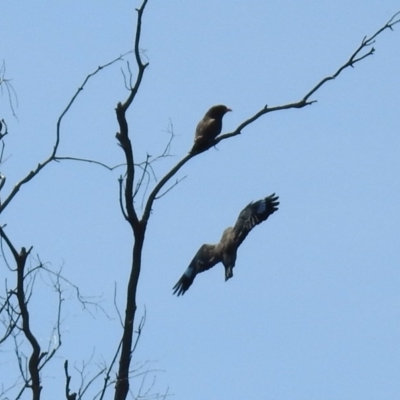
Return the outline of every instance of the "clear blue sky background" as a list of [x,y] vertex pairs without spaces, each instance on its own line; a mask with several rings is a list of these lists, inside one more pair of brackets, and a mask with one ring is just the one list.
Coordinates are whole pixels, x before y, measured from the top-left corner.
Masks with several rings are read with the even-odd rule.
[[[400,387],[400,212],[400,24],[394,32],[386,31],[375,42],[376,53],[315,93],[316,104],[303,109],[269,114],[243,131],[243,135],[224,142],[191,161],[176,176],[185,180],[155,203],[147,233],[138,299],[138,317],[147,309],[147,322],[133,362],[149,362],[148,385],[156,375],[153,392],[171,392],[177,400],[229,399],[308,400],[399,399]],[[142,47],[150,63],[139,94],[128,115],[137,162],[161,153],[169,139],[167,128],[172,121],[175,136],[171,148],[171,156],[153,165],[159,179],[190,150],[196,124],[211,105],[223,103],[235,110],[224,118],[224,131],[229,131],[267,104],[271,106],[299,100],[322,78],[331,74],[348,59],[365,35],[372,34],[400,9],[398,0],[310,1],[229,1],[225,0],[165,1],[150,0],[143,21]],[[122,331],[112,301],[116,284],[118,306],[123,314],[132,236],[118,209],[118,178],[124,169],[111,172],[97,166],[71,161],[48,166],[34,181],[22,189],[0,220],[17,247],[34,245],[33,254],[55,269],[63,265],[63,274],[95,301],[99,300],[110,318],[92,308],[90,314],[75,300],[72,288],[65,285],[62,328],[62,348],[43,375],[43,398],[54,399],[64,397],[64,359],[70,360],[73,390],[77,390],[81,378],[74,368],[87,361],[87,380],[113,356]],[[49,154],[54,144],[56,120],[88,73],[132,48],[138,2],[73,1],[2,2],[0,20],[0,58],[6,62],[6,72],[18,96],[17,120],[11,116],[6,91],[1,98],[1,117],[7,119],[9,130],[1,172],[7,177],[2,199],[16,183]],[[94,159],[113,166],[124,161],[116,140],[115,105],[127,97],[121,72],[127,65],[120,61],[91,80],[64,119],[59,155]],[[280,210],[250,234],[240,249],[233,279],[225,283],[222,265],[197,277],[187,294],[177,299],[171,290],[201,244],[216,242],[224,229],[234,223],[240,210],[251,200],[257,200],[275,191],[281,198]],[[54,341],[51,330],[56,318],[56,294],[44,274],[32,299],[33,326],[43,347]],[[1,348],[0,377],[5,389],[18,375],[12,343]],[[1,272],[11,288],[14,279],[1,261]],[[132,391],[137,394],[140,378],[132,383]],[[97,381],[90,392],[95,394],[102,382]],[[135,204],[141,210],[141,197]]]

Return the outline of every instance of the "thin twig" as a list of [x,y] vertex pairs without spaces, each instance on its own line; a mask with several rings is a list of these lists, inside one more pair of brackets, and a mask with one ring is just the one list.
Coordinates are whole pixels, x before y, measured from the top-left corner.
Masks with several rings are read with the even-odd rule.
[[112,369],[116,361],[122,345],[122,341],[121,339],[118,346],[111,363],[108,369],[105,377],[104,380],[103,388],[102,388],[99,400],[103,400],[106,391],[110,384],[111,376]]
[[10,106],[13,116],[18,120],[15,110],[14,105],[13,99],[14,97],[16,104],[17,109],[18,107],[18,97],[16,92],[14,88],[11,83],[10,79],[5,78],[6,68],[6,67],[4,60],[0,69],[0,87],[2,95],[3,93],[3,86],[5,86],[7,93]]
[[122,167],[126,165],[127,164],[123,163],[113,166],[109,166],[101,162],[94,160],[81,158],[73,157],[64,157],[56,156],[54,159],[54,161],[60,161],[64,160],[77,161],[81,162],[92,163],[103,167],[111,171],[112,171],[118,168]]
[[176,179],[175,183],[173,184],[167,189],[162,193],[156,196],[155,200],[159,199],[164,196],[176,186],[183,180],[188,176],[185,176],[179,179]]
[[154,200],[157,198],[158,193],[169,180],[173,176],[178,172],[181,167],[192,158],[196,154],[188,154],[180,161],[160,180],[150,194],[146,203],[142,218],[145,224],[148,221]]
[[118,180],[119,184],[119,202],[121,210],[122,213],[126,221],[127,220],[128,222],[128,217],[125,211],[123,203],[123,178],[121,175]]
[[146,321],[147,311],[146,312],[146,307],[144,307],[144,313],[142,317],[136,332],[137,334],[136,339],[131,352],[132,353],[135,351],[142,333],[142,331]]
[[141,84],[148,63],[143,63],[141,59],[139,47],[141,34],[142,20],[143,14],[148,0],[143,0],[141,7],[137,11],[137,19],[134,49],[138,71],[135,84],[132,88],[128,97],[124,103],[118,103],[116,110],[116,115],[120,130],[116,136],[124,152],[127,165],[125,189],[125,207],[127,219],[133,231],[135,239],[132,256],[132,266],[127,287],[127,292],[126,307],[124,321],[124,327],[121,342],[121,347],[114,399],[117,400],[125,400],[129,390],[129,369],[131,361],[131,354],[136,307],[136,292],[140,273],[142,248],[144,240],[145,227],[139,220],[134,205],[133,189],[135,180],[135,171],[133,151],[128,131],[128,124],[126,118],[126,112],[135,98]]

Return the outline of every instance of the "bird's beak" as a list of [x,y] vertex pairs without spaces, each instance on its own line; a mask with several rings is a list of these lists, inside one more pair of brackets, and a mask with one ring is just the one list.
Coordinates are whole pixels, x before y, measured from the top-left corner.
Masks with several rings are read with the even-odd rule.
[[232,110],[233,109],[227,108],[226,107],[226,112],[231,112]]

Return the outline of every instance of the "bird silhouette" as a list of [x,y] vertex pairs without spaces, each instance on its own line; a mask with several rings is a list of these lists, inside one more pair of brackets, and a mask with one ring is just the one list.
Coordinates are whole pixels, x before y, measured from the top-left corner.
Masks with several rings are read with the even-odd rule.
[[237,250],[246,237],[253,228],[264,221],[278,209],[279,202],[278,201],[279,197],[274,194],[258,201],[249,203],[240,213],[234,227],[226,228],[219,243],[215,244],[203,244],[198,251],[182,276],[173,288],[173,294],[182,295],[187,291],[192,284],[197,274],[207,270],[211,268],[220,262],[222,262],[225,268],[225,282],[232,277],[237,255]]
[[207,112],[203,118],[198,124],[196,130],[194,144],[190,152],[191,154],[201,152],[206,150],[212,146],[216,137],[221,133],[222,127],[222,119],[224,115],[228,112],[232,110],[224,105],[217,105],[210,108]]

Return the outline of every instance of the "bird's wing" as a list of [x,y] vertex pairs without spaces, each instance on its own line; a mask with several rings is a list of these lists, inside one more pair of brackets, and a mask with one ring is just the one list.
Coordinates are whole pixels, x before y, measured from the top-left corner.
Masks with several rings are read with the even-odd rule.
[[220,260],[220,256],[217,250],[215,245],[203,244],[198,251],[182,276],[173,288],[173,294],[182,295],[188,290],[197,274],[207,270],[211,268],[217,264]]
[[204,117],[199,123],[196,129],[195,138],[193,146],[190,153],[196,153],[205,150],[211,146],[213,138],[212,137],[215,130],[215,120],[207,117]]
[[215,126],[215,119],[208,117],[205,116],[199,123],[196,128],[195,137],[195,139],[213,136],[215,129],[214,124]]
[[250,231],[257,225],[261,223],[267,219],[273,213],[278,210],[279,201],[278,201],[279,197],[274,194],[267,197],[258,201],[249,203],[241,212],[238,218],[234,227],[234,240],[236,244],[238,248]]

